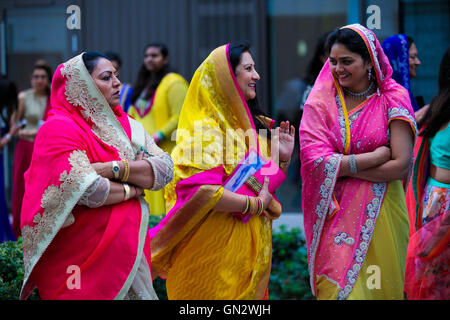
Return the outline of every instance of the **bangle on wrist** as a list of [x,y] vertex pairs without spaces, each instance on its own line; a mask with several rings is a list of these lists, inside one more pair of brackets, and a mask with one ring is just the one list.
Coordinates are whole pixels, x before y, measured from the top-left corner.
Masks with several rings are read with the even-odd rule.
[[262,199],[259,196],[255,199],[257,199],[258,205],[258,210],[256,215],[259,216],[261,215],[264,210],[264,207]]
[[128,200],[130,197],[130,188],[128,184],[124,183],[123,185],[125,194],[124,201]]
[[350,171],[352,174],[356,174],[358,172],[356,164],[356,159],[354,154],[351,154],[349,157],[349,167]]
[[122,159],[122,161],[124,164],[124,174],[121,180],[122,182],[126,182],[128,180],[130,172],[130,169],[127,159]]
[[246,204],[245,209],[241,212],[244,214],[248,213],[249,209],[249,196],[245,196],[246,198]]

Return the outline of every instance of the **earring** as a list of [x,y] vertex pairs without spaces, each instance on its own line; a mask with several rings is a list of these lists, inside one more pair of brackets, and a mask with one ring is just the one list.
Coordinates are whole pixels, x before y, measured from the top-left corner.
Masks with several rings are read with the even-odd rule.
[[368,80],[371,80],[372,73],[371,75],[371,69],[369,69],[368,74]]

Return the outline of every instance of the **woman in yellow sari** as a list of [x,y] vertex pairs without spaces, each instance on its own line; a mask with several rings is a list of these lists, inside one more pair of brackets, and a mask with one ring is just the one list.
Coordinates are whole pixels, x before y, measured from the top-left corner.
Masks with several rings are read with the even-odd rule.
[[[166,190],[167,199],[170,210],[165,218],[154,228],[150,230],[152,253],[152,274],[166,279],[168,299],[268,299],[268,286],[271,264],[272,249],[271,240],[272,220],[278,218],[281,213],[281,205],[274,196],[276,188],[284,181],[294,144],[294,127],[283,121],[275,131],[271,131],[274,122],[258,111],[255,89],[259,76],[254,67],[247,43],[225,45],[215,49],[199,67],[192,80],[181,112],[177,135],[177,144],[172,153],[175,163],[175,178]],[[270,150],[277,151],[272,159]]]
[[[128,91],[128,95],[131,95],[131,103],[128,112],[133,118],[143,124],[145,129],[153,138],[159,147],[164,151],[170,154],[175,144],[171,134],[176,130],[178,123],[179,115],[187,90],[188,84],[182,76],[172,71],[169,64],[170,60],[168,49],[164,44],[157,43],[153,43],[146,46],[144,50],[144,61],[138,74],[137,80],[132,89]],[[150,213],[154,215],[162,215],[166,213],[164,194],[164,189],[157,191],[145,191],[145,200],[149,203],[150,209]],[[127,99],[125,96],[120,99]]]

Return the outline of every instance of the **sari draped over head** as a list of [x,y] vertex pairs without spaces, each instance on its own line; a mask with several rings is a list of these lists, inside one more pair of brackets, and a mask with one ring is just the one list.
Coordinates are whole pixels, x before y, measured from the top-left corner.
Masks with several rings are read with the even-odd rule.
[[407,91],[391,78],[392,69],[387,58],[373,32],[358,24],[343,27],[355,31],[365,42],[374,66],[378,91],[348,113],[344,100],[342,88],[332,74],[328,60],[321,71],[306,102],[299,133],[301,152],[302,198],[305,232],[308,250],[308,262],[312,292],[317,295],[316,281],[320,277],[324,277],[338,288],[337,299],[346,299],[352,291],[367,253],[387,187],[387,182],[375,183],[353,178],[338,179],[342,156],[370,152],[389,142],[389,125],[392,120],[398,119],[408,121],[415,135],[415,122]]
[[392,77],[395,81],[401,85],[408,91],[412,106],[414,111],[418,111],[419,106],[411,90],[410,80],[409,65],[409,46],[407,38],[405,34],[400,34],[398,35],[394,35],[389,37],[382,43],[382,47],[384,52],[388,58],[390,63],[393,70]]
[[[167,277],[167,290],[169,299],[263,299],[266,293],[271,262],[271,220],[263,216],[252,216],[212,210],[223,194],[225,182],[250,150],[255,151],[267,164],[253,176],[262,184],[264,177],[263,168],[270,177],[269,191],[274,194],[277,187],[285,178],[280,169],[270,161],[270,151],[265,138],[257,135],[250,111],[237,83],[228,58],[228,44],[214,50],[198,68],[191,82],[181,111],[177,133],[177,144],[172,153],[175,164],[174,178],[165,189],[169,212],[159,224],[150,230],[151,238],[153,276]],[[281,206],[276,199],[271,203],[272,213],[265,212],[266,216],[278,217],[281,213]],[[260,118],[270,130],[272,123],[268,118]],[[256,194],[237,190],[240,193],[256,196]]]
[[[117,204],[91,208],[76,204],[89,186],[99,177],[90,163],[125,159],[133,161],[140,147],[146,147],[150,154],[154,152],[141,125],[127,116],[120,107],[111,108],[95,84],[84,64],[81,54],[59,66],[54,74],[51,93],[51,109],[47,120],[39,130],[30,167],[25,176],[26,186],[21,215],[25,272],[21,298],[26,298],[34,287],[38,287],[42,299],[121,299],[125,297],[142,263],[150,265],[150,247],[147,235],[148,223],[148,206],[143,199],[133,198]],[[77,276],[79,281],[73,281]]]

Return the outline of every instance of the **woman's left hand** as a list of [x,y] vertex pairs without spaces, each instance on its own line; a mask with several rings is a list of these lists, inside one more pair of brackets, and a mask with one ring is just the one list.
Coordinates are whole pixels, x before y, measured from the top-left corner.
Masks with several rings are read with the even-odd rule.
[[275,134],[273,138],[277,139],[275,143],[279,142],[279,160],[284,162],[285,161],[289,161],[291,157],[293,151],[295,140],[295,130],[294,126],[290,125],[289,121],[282,121],[279,127],[275,129]]
[[111,180],[114,176],[113,172],[112,171],[112,162],[98,162],[96,163],[91,163],[91,165],[98,175]]

